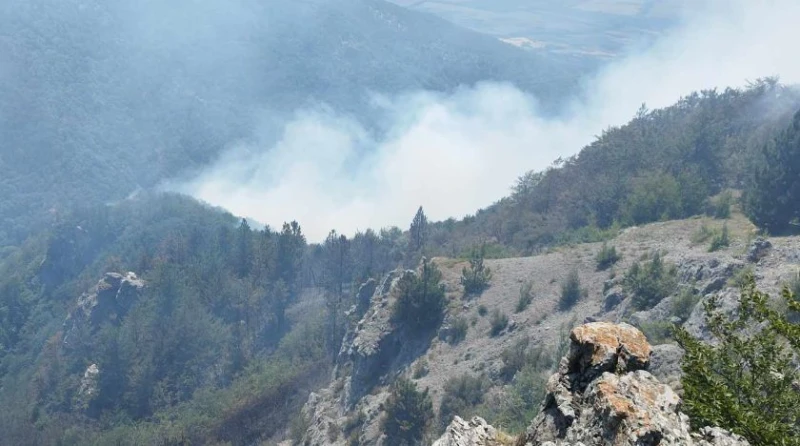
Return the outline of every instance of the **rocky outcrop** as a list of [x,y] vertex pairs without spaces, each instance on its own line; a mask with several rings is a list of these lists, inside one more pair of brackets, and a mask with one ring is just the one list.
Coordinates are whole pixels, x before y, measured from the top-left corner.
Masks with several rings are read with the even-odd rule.
[[124,274],[109,272],[91,289],[79,297],[75,307],[68,316],[64,324],[64,344],[69,345],[74,332],[90,333],[97,329],[105,322],[119,324],[138,298],[146,284],[132,272]]
[[773,246],[771,242],[761,237],[758,237],[752,242],[748,248],[747,255],[747,259],[749,262],[756,263],[768,255],[771,250]]
[[502,440],[502,434],[480,417],[475,417],[469,421],[464,420],[460,417],[456,416],[452,423],[448,426],[444,434],[440,439],[433,443],[433,446],[489,446],[500,445]]
[[519,446],[609,445],[619,446],[718,445],[740,446],[749,444],[740,438],[719,429],[706,429],[698,433],[690,433],[688,416],[680,412],[681,398],[668,386],[661,383],[647,371],[652,353],[652,349],[641,332],[631,325],[598,322],[581,326],[572,331],[570,351],[560,364],[558,372],[548,380],[548,392],[541,412],[518,442]]

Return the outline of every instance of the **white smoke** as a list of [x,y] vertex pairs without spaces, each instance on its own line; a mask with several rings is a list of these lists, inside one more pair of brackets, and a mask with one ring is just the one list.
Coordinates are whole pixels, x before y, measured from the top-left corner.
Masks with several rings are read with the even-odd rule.
[[389,106],[393,122],[387,135],[377,141],[357,122],[326,109],[301,111],[286,125],[278,143],[257,141],[236,145],[217,162],[181,189],[203,200],[277,227],[285,220],[298,220],[311,241],[321,240],[332,228],[347,234],[360,229],[407,225],[418,206],[423,205],[430,219],[438,220],[472,213],[506,195],[517,177],[527,171],[543,169],[558,157],[575,154],[605,128],[626,123],[643,102],[651,108],[666,106],[694,90],[741,85],[761,77],[779,75],[784,83],[800,81],[800,59],[793,56],[800,37],[800,3],[795,0],[712,0],[690,3],[684,23],[667,34],[644,52],[620,58],[586,83],[582,100],[574,100],[567,114],[554,119],[538,114],[535,100],[510,85],[481,84],[447,95],[424,92],[380,100]]

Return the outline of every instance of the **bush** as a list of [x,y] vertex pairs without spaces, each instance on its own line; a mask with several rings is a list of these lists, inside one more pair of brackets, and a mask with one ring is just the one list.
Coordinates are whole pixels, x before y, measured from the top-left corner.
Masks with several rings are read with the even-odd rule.
[[490,320],[491,327],[490,332],[491,336],[497,336],[508,326],[509,320],[508,316],[504,313],[497,309],[494,309],[492,313]]
[[464,295],[480,294],[488,287],[491,280],[492,274],[490,269],[484,265],[485,249],[485,245],[482,245],[480,249],[473,249],[469,262],[471,267],[463,269],[460,281],[464,289]]
[[465,339],[467,334],[469,325],[467,320],[463,317],[459,317],[454,319],[451,325],[451,333],[448,340],[449,344],[455,345],[459,343]]
[[391,394],[385,406],[385,417],[382,423],[382,430],[387,436],[387,445],[394,446],[401,446],[414,445],[420,443],[434,416],[432,402],[427,390],[419,392],[415,384],[407,379],[399,379],[392,387]]
[[655,321],[651,322],[644,322],[640,324],[639,328],[645,335],[649,343],[653,345],[658,345],[663,344],[673,339],[674,324],[663,321]]
[[560,310],[565,311],[571,309],[580,299],[583,293],[579,276],[577,270],[572,270],[564,281],[561,286],[561,294],[559,302],[559,306]]
[[455,376],[449,379],[445,384],[439,411],[440,426],[443,430],[451,422],[454,416],[458,415],[464,418],[469,418],[475,414],[469,412],[483,402],[485,394],[490,385],[489,381],[484,377],[475,377],[468,374],[459,376]]
[[521,286],[520,289],[518,301],[515,310],[516,313],[519,313],[527,309],[533,300],[532,287],[533,286],[532,282],[528,281]]
[[501,354],[503,365],[500,372],[500,377],[506,382],[511,381],[518,372],[526,367],[532,367],[539,371],[545,371],[550,369],[554,363],[553,357],[540,347],[529,349],[529,339],[523,338],[504,350]]
[[709,248],[709,252],[714,252],[719,250],[730,245],[729,233],[728,228],[726,223],[722,228],[721,232],[715,235],[712,239],[711,244]]
[[487,315],[488,314],[488,310],[486,306],[482,304],[480,306],[479,304],[478,311],[479,315],[483,317]]
[[755,273],[752,265],[749,265],[735,272],[728,280],[726,285],[737,288],[741,288],[746,285],[749,278],[751,276]]
[[685,287],[676,297],[673,302],[672,311],[672,315],[679,318],[682,322],[688,319],[700,299],[700,295],[691,287]]
[[726,190],[713,200],[710,205],[709,214],[716,219],[726,219],[730,218],[732,205],[734,200],[733,195],[730,190]]
[[442,279],[442,275],[435,263],[423,260],[422,270],[420,275],[406,274],[398,281],[398,295],[393,312],[393,319],[397,322],[404,324],[416,330],[429,330],[435,328],[441,322],[446,304],[444,291],[439,284]]
[[[769,296],[756,290],[755,281],[751,275],[744,280],[736,320],[720,313],[718,297],[712,298],[706,305],[706,320],[709,331],[717,342],[713,346],[691,336],[684,328],[677,328],[676,337],[685,354],[682,361],[684,397],[684,407],[695,428],[708,425],[718,426],[743,436],[754,446],[779,445],[800,445],[800,394],[795,387],[800,375],[794,364],[794,359],[800,355],[800,324],[792,323],[784,314],[769,308]],[[785,289],[781,296],[791,310],[800,312],[800,303],[795,300],[790,290]]]
[[677,285],[677,268],[673,265],[665,265],[659,253],[656,253],[651,261],[644,264],[636,261],[626,274],[622,284],[625,291],[633,295],[632,303],[636,310],[646,310],[655,306],[664,298],[672,293]]
[[690,239],[693,245],[698,245],[705,242],[714,236],[715,231],[709,227],[706,223],[703,223],[697,231],[693,233]]
[[599,271],[603,271],[609,268],[618,262],[621,258],[618,254],[614,246],[609,247],[605,242],[601,249],[598,253],[595,260],[596,260],[597,270]]

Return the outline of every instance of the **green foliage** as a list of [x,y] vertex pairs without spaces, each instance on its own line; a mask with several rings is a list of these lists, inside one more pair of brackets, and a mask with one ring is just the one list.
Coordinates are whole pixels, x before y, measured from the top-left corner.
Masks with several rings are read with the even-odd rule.
[[731,208],[734,202],[734,198],[732,192],[729,190],[725,190],[714,199],[710,203],[709,215],[717,219],[728,219],[731,215]]
[[713,237],[716,232],[709,226],[704,222],[697,231],[693,233],[690,239],[693,245],[698,245],[707,241]]
[[618,262],[622,258],[617,252],[614,246],[609,247],[605,242],[597,254],[595,259],[596,265],[598,271],[603,271],[609,268]]
[[[519,182],[510,196],[464,220],[431,225],[442,233],[429,248],[443,255],[461,251],[478,240],[490,239],[521,255],[535,254],[556,244],[606,240],[623,226],[647,223],[665,218],[683,218],[706,212],[709,197],[746,183],[755,165],[760,165],[763,147],[781,127],[785,127],[800,106],[800,92],[770,79],[762,79],[745,89],[707,90],[688,95],[672,106],[636,116],[627,125],[609,129],[573,157],[561,159],[545,170],[526,174]],[[784,203],[798,203],[797,198],[786,202],[786,191],[776,183],[774,189],[765,188],[762,195],[767,199],[780,196]],[[793,179],[800,175],[783,176],[787,185],[796,184]],[[769,112],[753,114],[753,107],[765,107]],[[787,161],[773,164],[786,166],[792,158],[787,156]],[[772,172],[764,178],[776,177]]]
[[653,345],[658,345],[666,343],[673,339],[674,324],[664,321],[648,321],[640,324],[638,328],[644,333],[649,343]]
[[745,286],[748,282],[750,277],[754,275],[754,269],[752,265],[748,265],[736,271],[728,280],[726,285],[737,288],[741,288]]
[[469,268],[463,268],[460,282],[464,289],[464,295],[480,294],[488,287],[492,277],[491,269],[484,265],[485,249],[485,244],[478,249],[473,249],[469,261],[470,264]]
[[[754,277],[749,276],[743,285],[736,318],[732,320],[720,312],[718,298],[711,299],[706,305],[706,318],[708,329],[717,341],[714,345],[703,343],[681,328],[675,334],[685,353],[682,364],[684,395],[684,408],[690,416],[694,427],[709,425],[720,426],[743,436],[755,446],[800,444],[800,394],[795,387],[800,375],[794,363],[800,351],[800,325],[790,322],[785,315],[769,308],[769,296],[756,290]],[[800,311],[800,305],[787,288],[781,297],[792,310]]]
[[467,319],[463,317],[457,317],[452,320],[450,335],[448,339],[448,342],[453,345],[457,345],[466,338],[469,326]]
[[530,280],[521,285],[519,293],[519,297],[515,308],[515,312],[519,313],[527,309],[533,300],[533,295],[532,290],[533,284]]
[[691,287],[683,287],[680,293],[674,298],[672,308],[672,315],[679,318],[682,321],[687,320],[700,300],[701,296]]
[[677,268],[673,265],[668,265],[663,262],[660,253],[655,253],[650,261],[643,263],[635,262],[627,272],[623,280],[623,287],[625,291],[633,295],[632,305],[638,310],[646,310],[655,306],[664,298],[673,293],[677,285]]
[[501,369],[500,376],[503,380],[507,382],[511,381],[518,372],[527,366],[530,366],[541,371],[550,369],[559,358],[554,358],[541,347],[529,348],[530,342],[528,338],[523,338],[504,350],[501,354],[503,365]]
[[456,415],[469,420],[475,414],[475,408],[484,401],[484,395],[490,386],[490,382],[484,376],[473,376],[465,373],[464,375],[451,377],[444,385],[443,394],[439,410],[439,425],[441,429],[446,428]]
[[393,385],[390,397],[385,405],[385,417],[381,426],[383,431],[387,436],[387,444],[393,446],[411,446],[419,444],[434,417],[433,405],[427,389],[422,392],[418,391],[416,385],[411,381],[404,379],[399,379]]
[[490,335],[494,337],[498,335],[508,326],[509,320],[508,316],[504,313],[497,309],[492,311],[490,319]]
[[709,252],[714,252],[727,247],[730,245],[729,231],[726,223],[719,233],[715,234],[711,241],[709,248]]
[[561,292],[559,302],[559,309],[562,311],[566,311],[570,309],[581,299],[583,292],[581,285],[580,278],[577,270],[573,269],[568,275],[561,285]]
[[441,322],[446,304],[444,289],[440,286],[442,275],[436,264],[424,259],[420,274],[406,274],[399,280],[397,288],[398,295],[394,306],[393,315],[394,320],[415,330],[432,330]]
[[481,317],[483,317],[487,315],[488,313],[488,308],[483,304],[482,304],[478,306],[478,312]]
[[753,167],[754,173],[745,191],[743,199],[745,212],[758,227],[772,234],[783,234],[797,229],[793,223],[800,217],[800,170],[800,111],[797,111],[791,124],[763,148],[761,161]]

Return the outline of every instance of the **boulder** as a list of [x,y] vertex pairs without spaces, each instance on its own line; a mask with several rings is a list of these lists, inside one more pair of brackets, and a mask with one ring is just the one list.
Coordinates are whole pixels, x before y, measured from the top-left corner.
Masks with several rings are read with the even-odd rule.
[[433,443],[433,446],[481,446],[498,444],[499,434],[497,430],[483,419],[479,417],[475,417],[468,422],[457,416],[455,418],[447,428],[444,434],[440,439]]
[[620,446],[718,445],[743,446],[749,443],[720,429],[706,429],[691,434],[688,417],[680,411],[681,400],[678,394],[647,371],[653,351],[640,331],[627,324],[592,323],[574,329],[570,336],[571,344],[569,353],[562,361],[558,371],[548,381],[546,398],[541,412],[516,444],[535,446],[599,445]]
[[747,255],[747,259],[749,262],[756,263],[763,258],[767,256],[772,248],[772,243],[769,241],[761,237],[758,237],[752,242],[748,248]]

